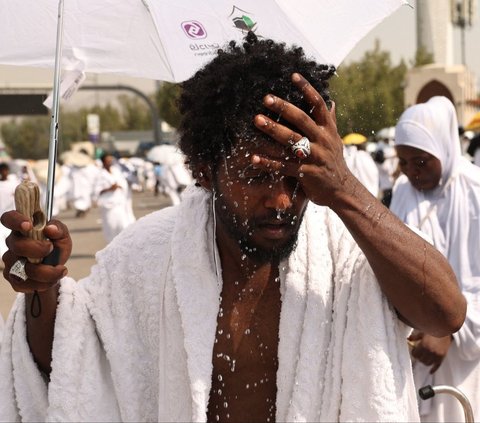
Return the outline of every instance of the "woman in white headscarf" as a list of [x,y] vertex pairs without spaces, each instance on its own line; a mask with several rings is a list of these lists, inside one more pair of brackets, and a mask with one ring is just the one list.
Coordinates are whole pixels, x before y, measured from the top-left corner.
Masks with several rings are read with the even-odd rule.
[[[403,113],[396,127],[395,143],[400,167],[403,173],[394,186],[391,210],[406,223],[421,230],[449,260],[468,303],[467,318],[462,328],[453,337],[437,338],[414,332],[411,337],[415,381],[418,388],[427,385],[451,385],[461,390],[469,398],[475,415],[480,418],[480,169],[462,157],[458,131],[458,124],[454,106],[447,98],[436,96],[425,103],[412,106]],[[458,401],[450,395],[441,394],[420,403],[420,413],[423,421],[465,421],[463,411]]]

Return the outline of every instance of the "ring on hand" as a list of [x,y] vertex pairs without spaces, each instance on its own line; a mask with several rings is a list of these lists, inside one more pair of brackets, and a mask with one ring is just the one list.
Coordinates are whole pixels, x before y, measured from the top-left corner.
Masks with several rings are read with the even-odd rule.
[[308,138],[306,137],[302,137],[298,142],[294,143],[291,147],[291,149],[294,154],[297,158],[303,159],[307,158],[310,154],[311,153],[310,142]]
[[20,258],[13,264],[10,270],[9,274],[18,278],[22,280],[23,281],[25,281],[29,278],[26,274],[25,269],[26,259],[24,258]]

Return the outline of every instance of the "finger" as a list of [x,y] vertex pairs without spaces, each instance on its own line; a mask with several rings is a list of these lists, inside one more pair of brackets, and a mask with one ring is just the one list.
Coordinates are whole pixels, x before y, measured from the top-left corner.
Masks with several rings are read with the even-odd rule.
[[28,217],[22,214],[15,210],[13,210],[3,213],[0,219],[1,223],[7,228],[13,231],[18,231],[24,234],[24,235],[33,228],[32,223]]
[[27,279],[25,280],[9,273],[12,267],[12,265],[19,259],[10,252],[4,253],[5,262],[7,263],[3,271],[3,275],[6,280],[10,282],[14,290],[18,292],[22,292],[26,293],[36,291],[44,291],[49,289],[56,285],[61,278],[65,276],[68,272],[66,266],[51,266],[40,264],[33,264],[26,261],[24,269]]
[[317,125],[324,125],[330,121],[335,121],[331,115],[331,112],[328,108],[323,98],[318,92],[301,74],[297,73],[292,73],[292,81],[295,85],[302,93],[306,102],[310,107],[310,113],[313,117]]
[[[287,127],[276,122],[264,115],[257,115],[254,119],[254,123],[256,127],[273,139],[281,144],[285,146],[290,146],[299,141],[303,137],[299,133]],[[293,152],[292,155],[293,158]]]
[[5,242],[8,248],[15,256],[20,257],[26,257],[34,259],[42,259],[53,251],[53,244],[48,240],[35,240],[31,238],[23,236],[17,232],[13,232],[6,238]]
[[[290,123],[302,133],[309,137],[313,138],[317,130],[318,130],[316,122],[307,114],[302,110],[290,103],[282,99],[271,94],[267,94],[263,99],[263,103],[268,109],[273,111],[282,117],[282,118]],[[283,125],[277,124],[280,128]]]
[[417,341],[422,339],[424,335],[423,332],[417,332],[413,333],[407,338],[411,341]]
[[331,103],[330,114],[332,118],[334,123],[335,123],[335,126],[337,126],[336,109],[336,105],[334,101],[331,101]]
[[435,363],[434,364],[430,370],[430,372],[428,373],[432,374],[436,372],[439,368],[442,363],[443,360],[440,360]]
[[44,233],[53,243],[55,248],[58,252],[58,264],[65,264],[70,256],[72,249],[72,241],[70,236],[69,231],[67,226],[61,222],[57,220],[53,220],[44,228]]
[[314,171],[315,167],[304,162],[299,161],[295,160],[284,160],[280,161],[257,155],[253,155],[251,161],[254,166],[270,173],[278,173],[282,175],[291,177],[300,178],[304,175]]

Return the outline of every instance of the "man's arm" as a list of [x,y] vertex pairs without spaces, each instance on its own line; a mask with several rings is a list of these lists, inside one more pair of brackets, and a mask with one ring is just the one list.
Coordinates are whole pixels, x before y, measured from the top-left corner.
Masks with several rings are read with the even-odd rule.
[[257,128],[288,148],[305,135],[310,141],[311,153],[306,159],[278,161],[258,156],[252,156],[252,164],[271,172],[277,172],[297,178],[301,187],[309,199],[317,204],[327,206],[337,213],[365,254],[383,291],[404,321],[423,332],[436,336],[445,336],[458,330],[464,322],[466,311],[466,302],[459,288],[453,271],[445,258],[435,248],[412,231],[373,196],[368,191],[350,172],[343,157],[343,144],[337,131],[334,106],[329,110],[319,93],[299,74],[294,74],[291,79],[304,96],[312,111],[308,115],[293,105],[272,95],[264,97],[264,105],[269,109],[280,114],[295,130],[282,125],[263,115],[257,115],[254,122]]
[[[59,221],[52,221],[44,228],[44,234],[49,239],[45,241],[33,240],[25,235],[33,227],[28,218],[15,211],[11,211],[3,214],[1,218],[1,223],[13,231],[5,241],[9,249],[3,256],[5,267],[3,273],[4,278],[9,281],[15,291],[25,293],[27,341],[35,361],[42,372],[49,374],[51,370],[51,359],[58,292],[58,282],[67,272],[65,264],[71,254],[72,244],[67,227]],[[9,274],[12,265],[20,258],[27,257],[43,259],[52,252],[53,248],[57,249],[59,259],[58,264],[54,266],[43,264],[26,263],[25,270],[28,278],[25,282]],[[36,317],[38,310],[38,299],[41,305],[40,314]],[[39,296],[34,299],[36,290]]]
[[457,331],[463,323],[466,311],[466,302],[460,291],[453,271],[444,256],[429,243],[412,231],[361,185],[352,175],[345,184],[350,188],[339,193],[331,207],[337,213],[365,254],[374,272],[383,291],[405,322],[422,331],[435,336],[445,336]]

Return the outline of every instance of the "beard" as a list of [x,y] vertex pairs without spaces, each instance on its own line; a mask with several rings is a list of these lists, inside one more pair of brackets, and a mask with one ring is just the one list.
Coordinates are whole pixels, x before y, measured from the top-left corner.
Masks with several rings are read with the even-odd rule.
[[224,200],[223,196],[215,197],[214,205],[216,218],[221,222],[222,226],[230,237],[237,242],[242,253],[249,259],[255,263],[262,264],[272,262],[279,262],[289,257],[292,252],[295,248],[297,243],[299,227],[303,219],[305,208],[297,219],[293,214],[286,212],[281,212],[281,218],[287,222],[293,228],[289,236],[282,242],[277,245],[267,246],[263,246],[254,240],[255,229],[265,222],[270,221],[280,215],[275,210],[271,210],[268,214],[260,217],[252,217],[247,219],[242,222],[242,218]]

